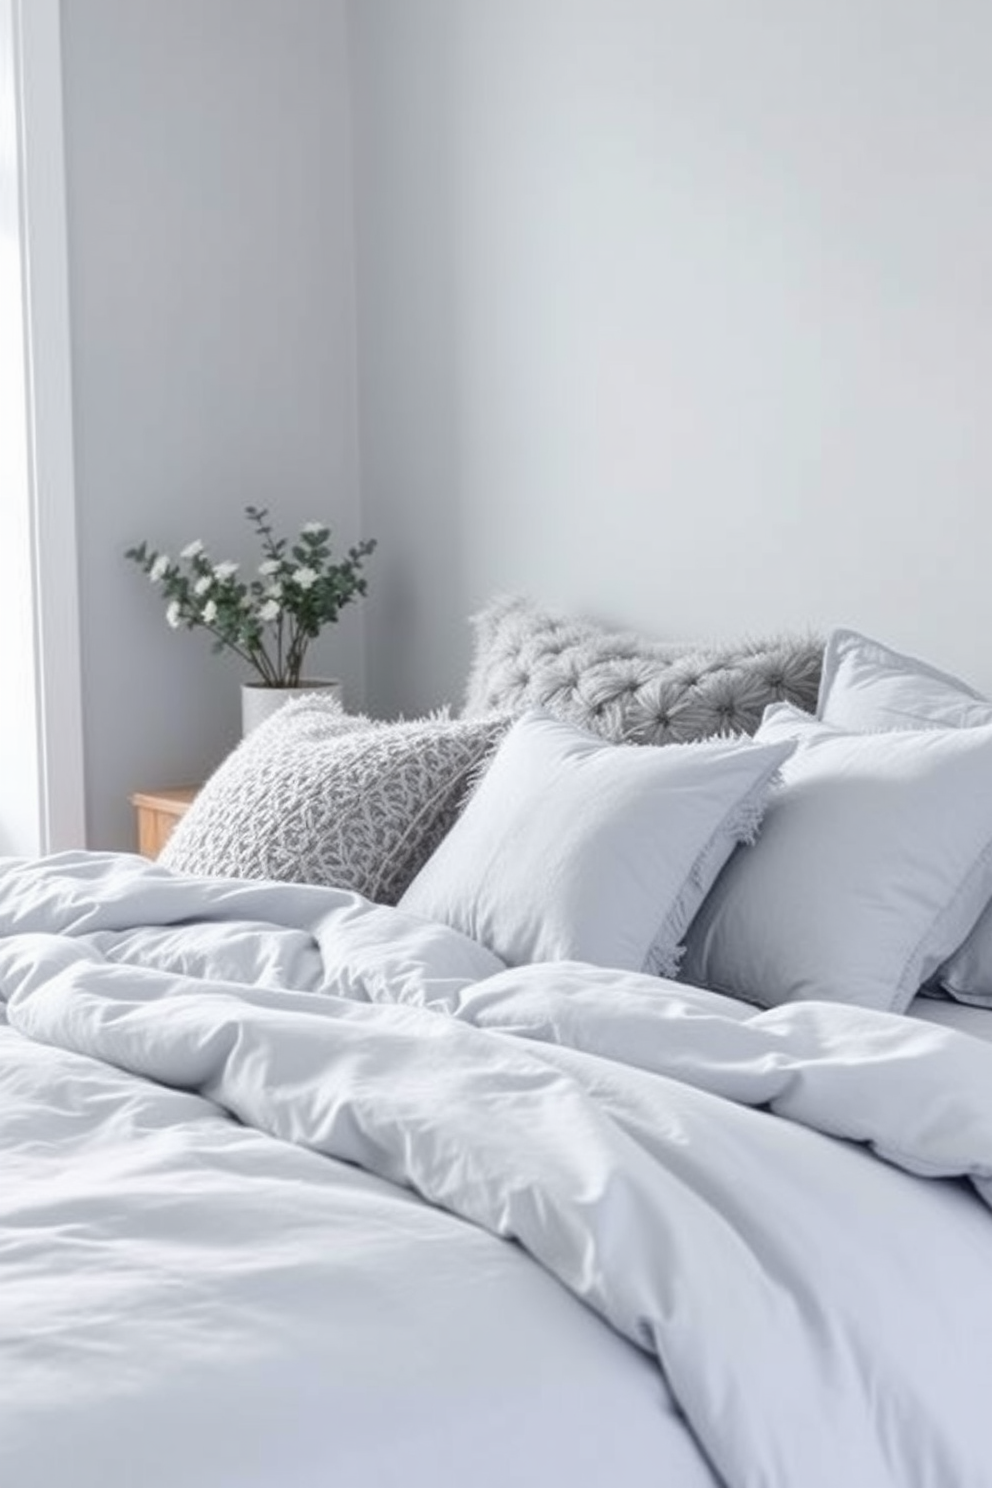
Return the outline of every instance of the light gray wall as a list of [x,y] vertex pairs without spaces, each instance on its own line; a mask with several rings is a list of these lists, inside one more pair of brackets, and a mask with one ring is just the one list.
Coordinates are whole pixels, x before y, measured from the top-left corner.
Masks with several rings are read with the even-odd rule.
[[[358,537],[351,161],[344,0],[62,0],[68,211],[89,846],[133,846],[131,790],[201,778],[239,737],[238,663],[212,654],[204,632],[171,634],[161,604],[122,553],[141,538],[173,551],[199,536],[220,556],[255,559],[242,514],[245,503],[269,506],[281,530],[293,535],[305,519],[329,520],[342,546]],[[354,608],[314,655],[315,669],[343,677],[349,702],[362,701],[362,622]]]
[[756,0],[353,0],[349,7],[355,123],[361,451],[365,524],[389,536],[388,582],[375,589],[368,612],[369,691],[377,708],[419,707],[459,693],[468,657],[467,612],[500,588],[680,637],[845,622],[868,629],[992,687],[992,590],[987,577],[992,538],[992,175],[991,8],[981,0]]

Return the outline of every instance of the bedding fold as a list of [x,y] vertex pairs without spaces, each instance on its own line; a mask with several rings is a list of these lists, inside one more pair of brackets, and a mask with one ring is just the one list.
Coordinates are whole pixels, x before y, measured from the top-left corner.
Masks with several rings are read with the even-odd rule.
[[992,1363],[992,1215],[992,1049],[953,1032],[837,1005],[790,1005],[764,1013],[682,985],[565,962],[508,970],[465,938],[335,891],[183,881],[137,861],[5,863],[0,878],[0,992],[10,1027],[27,1039],[205,1099],[246,1127],[362,1168],[497,1236],[511,1239],[633,1344],[655,1356],[706,1457],[733,1488],[832,1488],[841,1481],[883,1488],[979,1488],[989,1482],[983,1382]]

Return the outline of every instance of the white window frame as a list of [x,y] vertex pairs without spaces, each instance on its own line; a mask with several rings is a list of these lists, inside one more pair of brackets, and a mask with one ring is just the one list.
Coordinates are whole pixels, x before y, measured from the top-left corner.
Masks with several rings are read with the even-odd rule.
[[18,147],[27,442],[27,489],[11,496],[27,503],[33,603],[35,720],[38,758],[37,842],[42,853],[85,846],[85,793],[72,396],[60,0],[0,0],[11,7]]

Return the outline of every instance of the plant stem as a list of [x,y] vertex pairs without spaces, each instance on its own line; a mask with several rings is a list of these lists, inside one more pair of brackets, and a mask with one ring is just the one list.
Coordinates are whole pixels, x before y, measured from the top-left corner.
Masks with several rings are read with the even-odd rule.
[[247,650],[221,633],[216,626],[204,621],[201,617],[197,617],[197,622],[220,640],[226,648],[231,650],[262,676],[263,680],[270,685],[277,685],[277,676],[263,645],[255,650]]

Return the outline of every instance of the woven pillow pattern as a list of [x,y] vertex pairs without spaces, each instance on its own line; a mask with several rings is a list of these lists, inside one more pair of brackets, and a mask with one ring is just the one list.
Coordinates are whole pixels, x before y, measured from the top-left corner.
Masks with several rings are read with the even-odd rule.
[[755,733],[767,705],[784,700],[805,711],[815,712],[824,644],[816,636],[790,636],[717,644],[665,644],[631,632],[616,632],[592,623],[547,612],[518,596],[499,596],[473,617],[475,646],[462,715],[471,718],[495,711],[518,715],[535,706],[611,740],[647,744],[692,741],[711,736]]
[[336,701],[312,696],[291,701],[253,731],[226,758],[203,787],[164,848],[159,861],[173,870],[193,875],[293,881],[347,888],[383,904],[394,904],[454,822],[467,789],[508,727],[508,718],[452,719],[443,714],[411,721],[385,722],[343,713]]

